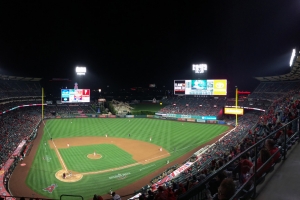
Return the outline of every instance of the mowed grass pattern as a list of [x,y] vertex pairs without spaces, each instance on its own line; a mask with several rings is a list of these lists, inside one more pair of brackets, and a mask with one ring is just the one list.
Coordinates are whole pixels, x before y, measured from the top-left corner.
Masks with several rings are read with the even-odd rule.
[[[110,188],[116,190],[133,182],[164,166],[167,160],[172,161],[180,157],[189,151],[211,140],[222,133],[229,129],[227,126],[214,124],[186,123],[175,121],[142,118],[120,119],[111,119],[85,118],[83,119],[57,119],[47,121],[42,141],[26,181],[31,188],[42,195],[52,198],[58,198],[60,194],[75,194],[82,195],[85,199],[89,199],[93,194],[103,194],[108,192]],[[131,135],[130,139],[133,139],[148,142],[151,136],[152,140],[151,143],[161,146],[170,152],[170,157],[145,165],[139,165],[117,171],[108,172],[108,173],[84,176],[80,181],[73,183],[65,183],[58,181],[55,177],[55,172],[62,169],[54,151],[47,145],[43,145],[51,138],[64,138],[94,136],[105,137],[106,133],[110,137],[127,138]],[[76,156],[79,152],[91,150],[84,150],[90,146],[82,147],[70,147],[70,152],[66,149],[60,149],[62,156],[70,170],[74,170],[72,166],[77,164],[72,160],[77,160]],[[42,189],[56,182],[58,186],[52,194],[45,192]],[[121,181],[111,177],[121,173],[128,173],[127,178]],[[83,172],[93,168],[93,166],[84,167],[85,162],[80,163],[83,167],[77,169]],[[48,162],[42,159],[48,153],[52,159]],[[117,164],[123,166],[131,162],[131,156],[126,162]],[[116,161],[117,154],[111,155],[112,162]],[[129,194],[135,191],[128,191]],[[47,151],[43,150],[47,146]]]
[[[74,146],[69,148],[63,149],[58,149],[68,169],[78,172],[91,172],[109,169],[132,164],[137,162],[133,158],[132,160],[132,155],[128,153],[116,146],[112,144],[101,144],[97,145],[79,146]],[[90,159],[86,156],[89,154],[93,154],[94,150],[96,152],[101,152],[101,159]]]

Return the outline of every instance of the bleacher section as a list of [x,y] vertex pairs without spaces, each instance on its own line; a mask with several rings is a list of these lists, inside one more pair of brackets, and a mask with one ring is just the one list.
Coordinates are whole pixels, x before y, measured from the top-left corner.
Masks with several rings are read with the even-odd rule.
[[[300,107],[299,101],[300,81],[291,82],[262,82],[248,98],[240,104],[264,108],[265,112],[249,111],[239,118],[239,124],[214,144],[200,149],[191,157],[183,163],[174,165],[150,180],[146,186],[141,187],[137,194],[147,193],[151,187],[150,195],[168,195],[168,199],[188,199],[196,196],[207,200],[210,192],[214,196],[221,181],[216,178],[223,179],[227,177],[233,179],[236,187],[237,198],[246,199],[247,195],[251,196],[255,191],[255,187],[263,182],[267,174],[271,174],[275,166],[298,139],[299,123],[293,120],[299,117]],[[21,154],[13,155],[19,144],[25,141],[29,143],[41,119],[41,106],[25,107],[9,111],[0,115],[0,158],[1,170],[3,170],[3,164],[11,159],[10,168],[5,170],[3,177],[4,188],[16,164],[22,158]],[[169,104],[160,111],[166,113],[191,114],[206,116],[216,116],[223,107],[232,103],[224,99],[194,98],[179,97],[162,100],[164,105]],[[260,177],[255,177],[255,168],[251,167],[245,174],[242,169],[240,160],[247,160],[253,164],[257,158],[255,151],[259,152],[264,147],[265,139],[272,139],[276,144],[276,149],[281,155],[280,160],[275,161],[266,171],[263,165],[260,169],[265,172]],[[40,85],[36,81],[2,80],[0,82],[0,99],[19,97],[40,96]],[[62,104],[45,106],[45,118],[77,116],[81,117],[88,113],[96,113],[89,104]],[[39,98],[31,101],[24,101],[8,100],[0,104],[0,113],[21,104],[41,103]],[[230,125],[235,125],[235,119],[230,117],[225,120]],[[269,158],[270,162],[278,152],[273,151],[273,157]],[[288,128],[282,128],[286,123]]]

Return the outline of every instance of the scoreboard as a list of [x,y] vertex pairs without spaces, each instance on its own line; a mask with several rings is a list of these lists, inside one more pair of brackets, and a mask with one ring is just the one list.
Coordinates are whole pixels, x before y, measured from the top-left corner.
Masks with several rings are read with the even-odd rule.
[[211,79],[209,80],[174,80],[174,94],[177,95],[183,94],[186,95],[227,95],[227,80],[225,79]]
[[90,102],[90,89],[61,89],[61,102],[64,103],[81,103]]

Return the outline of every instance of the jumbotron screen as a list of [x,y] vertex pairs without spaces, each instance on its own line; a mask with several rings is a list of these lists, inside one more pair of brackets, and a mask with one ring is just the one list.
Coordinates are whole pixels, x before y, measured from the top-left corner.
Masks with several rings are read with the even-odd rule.
[[62,89],[61,92],[61,102],[64,103],[79,103],[90,102],[90,89]]
[[227,95],[227,80],[225,79],[212,79],[210,80],[174,80],[174,94],[177,95],[181,94],[188,95]]

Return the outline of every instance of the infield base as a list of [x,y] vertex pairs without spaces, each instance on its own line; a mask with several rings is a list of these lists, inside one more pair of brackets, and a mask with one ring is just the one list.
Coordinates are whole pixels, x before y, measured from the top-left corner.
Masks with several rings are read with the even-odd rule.
[[[56,172],[55,177],[59,180],[63,182],[76,182],[82,179],[83,175],[79,173],[74,172],[72,171],[70,176],[69,172],[71,171],[67,172],[66,170],[60,170]],[[63,178],[63,173],[67,174],[65,178]]]

